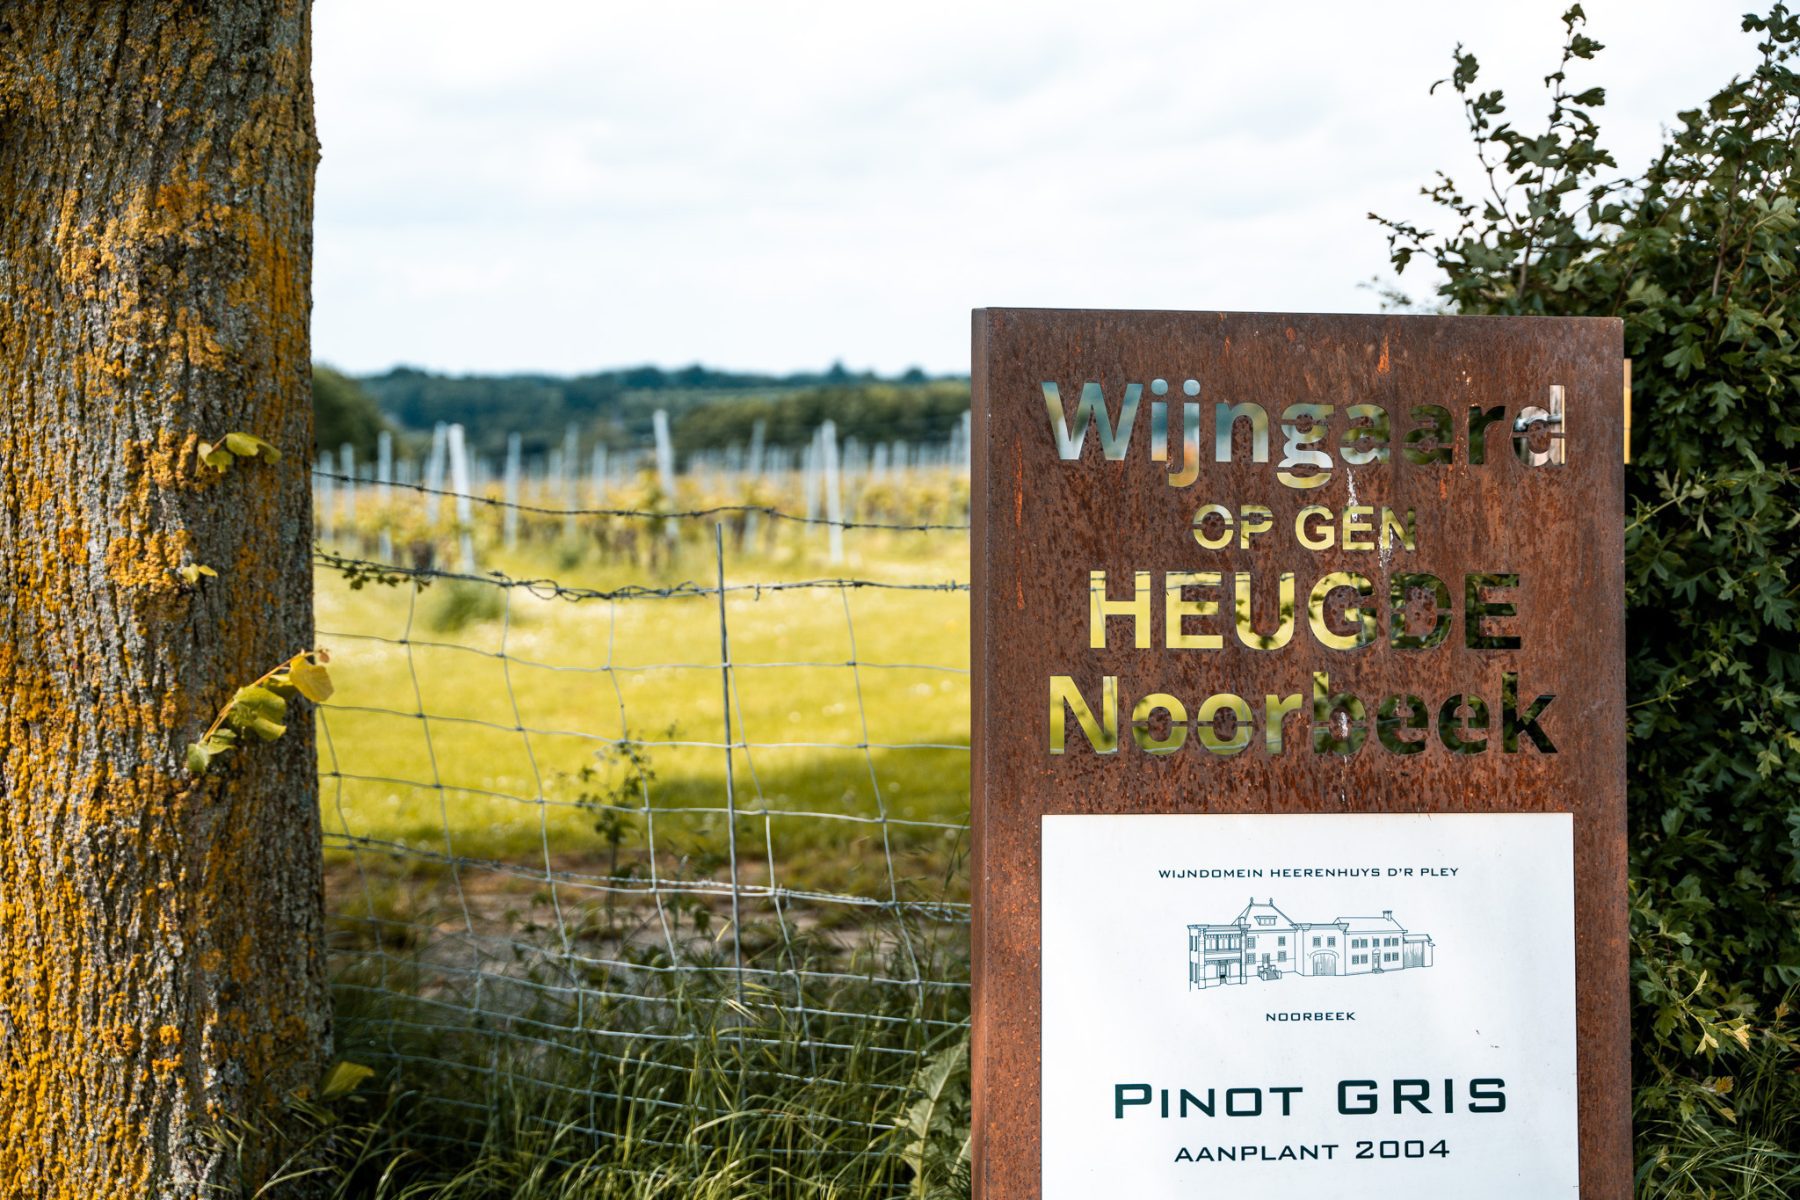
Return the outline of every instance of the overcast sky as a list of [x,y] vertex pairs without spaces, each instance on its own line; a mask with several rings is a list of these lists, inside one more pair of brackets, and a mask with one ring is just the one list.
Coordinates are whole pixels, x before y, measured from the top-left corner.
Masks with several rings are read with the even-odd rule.
[[[1454,98],[1426,94],[1460,40],[1481,57],[1485,84],[1505,86],[1521,127],[1542,120],[1541,77],[1554,68],[1566,0],[1291,0],[1287,4],[1175,0],[825,2],[642,0],[316,0],[314,54],[320,140],[313,328],[316,357],[361,372],[401,363],[448,371],[584,371],[640,363],[786,371],[843,361],[853,369],[967,371],[970,308],[989,305],[1368,312],[1377,299],[1359,284],[1386,268],[1384,237],[1364,214],[1427,215],[1416,191],[1438,167],[1468,175],[1469,151]],[[1608,48],[1573,78],[1609,89],[1601,128],[1623,166],[1641,165],[1664,126],[1755,61],[1753,40],[1737,28],[1750,0],[1588,0],[1589,32]]]

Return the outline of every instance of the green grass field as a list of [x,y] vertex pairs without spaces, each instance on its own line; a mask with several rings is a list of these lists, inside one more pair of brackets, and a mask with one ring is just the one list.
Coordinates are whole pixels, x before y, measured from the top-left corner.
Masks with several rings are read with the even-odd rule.
[[[571,600],[530,588],[448,580],[353,589],[334,569],[320,567],[316,580],[318,641],[332,651],[336,694],[319,718],[325,830],[436,855],[497,861],[582,875],[617,873],[621,863],[646,869],[653,835],[659,872],[717,874],[726,864],[726,762],[719,610],[716,596]],[[967,592],[820,587],[729,593],[726,608],[733,668],[732,741],[740,878],[867,897],[962,898],[964,884],[954,879],[968,807],[968,599]],[[751,553],[727,545],[725,569],[728,586],[842,578],[931,585],[968,580],[966,538],[958,533],[847,532],[845,562],[830,564],[823,533],[789,526]],[[588,548],[548,539],[482,555],[481,568],[518,579],[553,578],[567,588],[714,586],[717,570],[710,526],[690,533],[673,561],[608,560]]]

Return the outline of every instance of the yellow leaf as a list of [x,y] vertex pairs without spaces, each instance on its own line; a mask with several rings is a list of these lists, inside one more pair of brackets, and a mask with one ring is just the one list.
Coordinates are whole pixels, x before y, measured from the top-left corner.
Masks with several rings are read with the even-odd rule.
[[279,451],[265,440],[255,435],[239,432],[226,433],[224,440],[224,447],[238,457],[255,457],[259,454],[271,463],[279,462],[281,456]]
[[329,654],[324,649],[296,655],[287,665],[288,681],[307,698],[315,702],[324,702],[333,694],[334,686],[324,664],[329,661]]
[[217,571],[203,564],[189,564],[178,569],[178,574],[190,585],[197,584],[201,577],[217,577]]
[[351,1092],[376,1073],[373,1068],[340,1059],[329,1071],[322,1087],[322,1095],[326,1098],[331,1098]]

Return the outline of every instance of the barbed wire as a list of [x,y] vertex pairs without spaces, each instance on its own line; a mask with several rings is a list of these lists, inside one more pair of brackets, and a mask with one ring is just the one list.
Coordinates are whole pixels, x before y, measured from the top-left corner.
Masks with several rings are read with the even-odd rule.
[[765,593],[823,589],[934,592],[969,592],[968,582],[951,580],[939,582],[913,583],[856,578],[824,578],[784,581],[780,580],[716,586],[684,581],[667,585],[626,585],[611,589],[571,585],[545,578],[516,579],[498,571],[479,573],[389,563],[343,555],[314,546],[314,564],[341,572],[356,586],[365,583],[397,583],[409,580],[444,580],[488,584],[504,589],[521,589],[538,598],[577,601],[599,600],[680,599],[714,597],[724,593],[747,593],[759,598]]
[[[539,670],[583,674],[627,674],[667,671],[718,671],[718,662],[666,662],[645,664],[600,666],[552,663],[456,643],[422,638],[408,639],[403,643],[398,639],[321,627],[316,631],[319,641],[368,641],[390,644],[403,644],[497,660],[504,659]],[[879,662],[851,658],[839,660],[733,661],[734,670],[858,668],[875,670],[911,670],[969,676],[969,668],[937,664],[909,662]]]
[[792,513],[770,505],[732,504],[686,509],[640,509],[621,507],[559,507],[528,504],[473,492],[463,492],[411,482],[380,481],[313,468],[312,477],[362,488],[386,488],[404,490],[431,497],[462,499],[494,509],[506,509],[546,517],[595,517],[654,520],[705,520],[723,516],[754,515],[805,525],[853,530],[880,530],[898,532],[969,532],[968,523],[955,523],[858,521]]

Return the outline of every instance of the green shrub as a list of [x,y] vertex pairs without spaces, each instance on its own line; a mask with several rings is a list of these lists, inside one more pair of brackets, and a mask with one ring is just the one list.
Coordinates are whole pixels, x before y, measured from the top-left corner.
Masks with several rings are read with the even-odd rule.
[[[1444,272],[1438,298],[1456,313],[1620,316],[1634,376],[1634,428],[1626,524],[1631,898],[1640,1184],[1650,1195],[1774,1195],[1797,1181],[1792,1139],[1800,1092],[1793,1041],[1773,1028],[1780,999],[1800,981],[1800,646],[1795,634],[1800,514],[1791,457],[1800,432],[1794,393],[1800,386],[1800,235],[1797,231],[1796,135],[1800,133],[1800,77],[1792,70],[1800,23],[1783,4],[1742,22],[1758,39],[1760,64],[1687,113],[1643,172],[1615,180],[1594,119],[1604,89],[1574,90],[1567,70],[1603,48],[1583,33],[1580,7],[1569,10],[1563,60],[1546,81],[1552,103],[1546,128],[1532,135],[1507,122],[1502,93],[1477,90],[1478,61],[1459,47],[1451,80],[1481,157],[1481,187],[1465,192],[1446,175],[1425,192],[1452,222],[1449,234],[1386,219],[1394,268],[1424,257]],[[1767,1093],[1753,1110],[1733,1103],[1734,1080],[1759,1071]]]
[[434,633],[455,633],[475,624],[499,620],[505,614],[506,598],[503,587],[474,580],[451,579],[430,590],[425,596],[424,625]]

